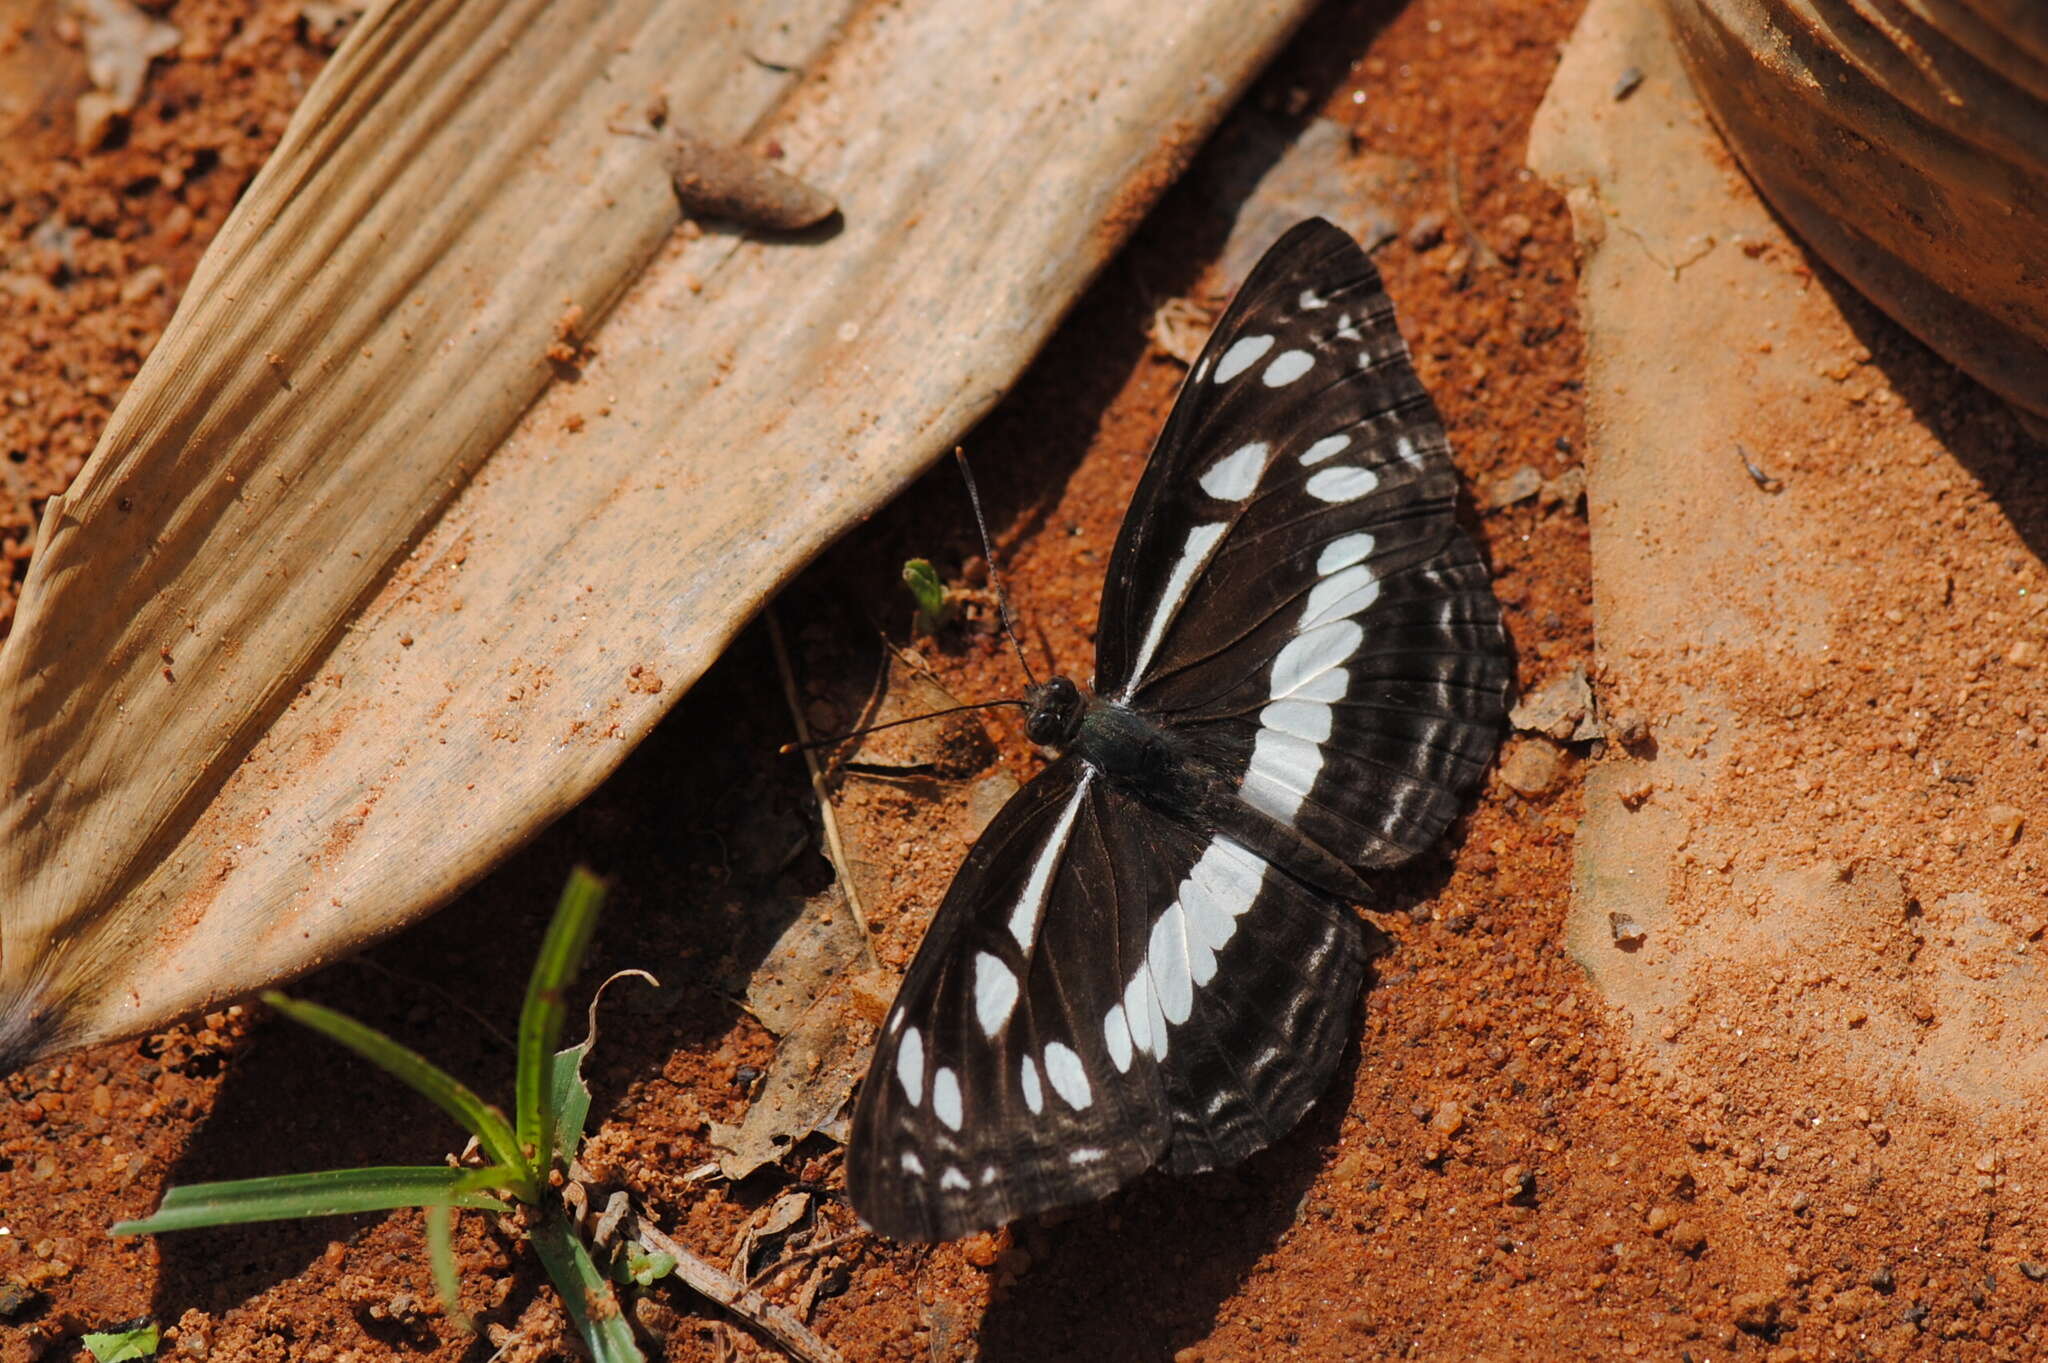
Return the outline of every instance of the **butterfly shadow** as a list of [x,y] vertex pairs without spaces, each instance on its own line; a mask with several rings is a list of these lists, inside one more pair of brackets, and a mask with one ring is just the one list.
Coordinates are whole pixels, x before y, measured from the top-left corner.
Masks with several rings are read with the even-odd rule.
[[[1103,1203],[1018,1228],[1014,1236],[1029,1258],[1024,1270],[994,1293],[977,1340],[983,1363],[1045,1363],[1058,1359],[1166,1359],[1212,1334],[1221,1306],[1239,1294],[1263,1261],[1313,1208],[1312,1188],[1338,1152],[1346,1120],[1356,1109],[1358,1083],[1368,1064],[1360,1025],[1346,1045],[1329,1088],[1293,1131],[1237,1166],[1184,1178],[1155,1173]],[[1376,919],[1419,927],[1450,881],[1464,833],[1459,830],[1439,850],[1404,868],[1374,876]],[[1376,985],[1388,968],[1399,969],[1398,939],[1370,918],[1362,923],[1369,963],[1357,1010],[1361,1023]],[[1406,1113],[1366,1115],[1368,1125],[1409,1120]]]
[[1058,1359],[1164,1359],[1209,1335],[1222,1305],[1234,1296],[1297,1220],[1332,1151],[1352,1101],[1361,1052],[1356,1038],[1346,1048],[1334,1083],[1292,1132],[1238,1166],[1180,1178],[1156,1173],[1111,1199],[1050,1224],[1021,1228],[1016,1237],[1030,1259],[1023,1273],[993,1294],[978,1339],[981,1363],[1045,1363]]
[[[1235,1296],[1310,1206],[1312,1188],[1336,1151],[1365,1060],[1356,1029],[1329,1087],[1294,1130],[1237,1166],[1183,1178],[1155,1173],[1103,1203],[1020,1227],[1014,1235],[1027,1260],[1015,1277],[1000,1284],[983,1319],[977,1342],[982,1363],[1043,1363],[1057,1359],[1165,1359],[1212,1333],[1221,1306]],[[1394,940],[1369,920],[1364,926],[1369,962],[1359,1007],[1361,1016]],[[1447,866],[1395,877],[1407,890],[1389,886],[1391,912],[1428,896],[1423,882],[1444,883]]]

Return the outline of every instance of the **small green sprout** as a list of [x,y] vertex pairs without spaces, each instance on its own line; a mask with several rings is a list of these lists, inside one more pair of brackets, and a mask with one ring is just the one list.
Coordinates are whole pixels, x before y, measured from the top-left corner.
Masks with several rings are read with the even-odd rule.
[[[387,1167],[337,1170],[171,1188],[152,1217],[113,1225],[111,1234],[125,1235],[409,1207],[425,1208],[429,1258],[444,1309],[463,1328],[473,1328],[458,1306],[452,1223],[458,1209],[508,1213],[515,1202],[535,1208],[526,1233],[596,1363],[645,1363],[610,1284],[593,1261],[549,1177],[567,1166],[582,1141],[590,1097],[579,1070],[589,1043],[558,1050],[567,1017],[565,994],[582,964],[604,899],[603,881],[580,867],[569,878],[530,978],[518,1034],[512,1121],[454,1077],[389,1037],[328,1008],[273,992],[264,996],[278,1011],[358,1053],[436,1103],[475,1137],[486,1161],[483,1167]],[[99,1363],[150,1356],[146,1353],[104,1354],[87,1339]],[[155,1326],[149,1326],[149,1353],[155,1350]]]
[[138,1324],[105,1332],[87,1333],[82,1341],[97,1363],[132,1363],[136,1360],[151,1359],[157,1354],[160,1340],[159,1328],[154,1321],[144,1321]]
[[674,1272],[678,1266],[677,1261],[672,1255],[661,1252],[648,1252],[630,1241],[621,1243],[619,1255],[613,1261],[612,1274],[615,1281],[644,1287]]
[[930,560],[914,558],[904,562],[902,578],[917,606],[916,628],[923,633],[935,635],[951,618],[954,608],[948,590]]

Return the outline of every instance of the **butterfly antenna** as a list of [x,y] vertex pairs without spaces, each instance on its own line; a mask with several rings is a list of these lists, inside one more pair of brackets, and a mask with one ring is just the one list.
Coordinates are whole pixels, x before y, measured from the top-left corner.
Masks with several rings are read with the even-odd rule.
[[1014,629],[1007,597],[1002,587],[975,480],[962,447],[956,445],[954,453],[966,486],[983,547],[990,585],[996,596],[1001,623],[1005,634],[1011,643],[1029,683],[1033,687],[1037,686],[1036,678]]
[[1028,709],[1024,701],[1016,699],[998,700],[960,705],[896,720],[861,727],[833,736],[783,744],[778,751],[785,754],[832,746],[866,734],[964,712],[1009,706]]

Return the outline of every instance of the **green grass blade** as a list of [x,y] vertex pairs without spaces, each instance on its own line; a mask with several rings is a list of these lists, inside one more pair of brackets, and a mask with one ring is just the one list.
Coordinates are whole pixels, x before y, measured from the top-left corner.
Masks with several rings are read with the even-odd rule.
[[591,1102],[590,1091],[580,1072],[580,1066],[588,1051],[587,1042],[555,1053],[551,1063],[549,1106],[553,1109],[552,1129],[556,1157],[565,1165],[574,1158],[583,1135]]
[[519,1027],[515,1106],[517,1139],[523,1152],[530,1149],[536,1170],[544,1170],[554,1151],[554,1106],[550,1101],[554,1059],[567,1019],[565,993],[580,968],[604,901],[604,882],[580,866],[571,873],[531,975]]
[[646,1363],[611,1284],[598,1268],[559,1210],[551,1208],[530,1228],[529,1239],[596,1363]]
[[[381,1032],[329,1008],[271,991],[263,995],[265,1001],[289,1018],[330,1038],[390,1073],[438,1105],[476,1137],[492,1161],[519,1169],[527,1168],[512,1128],[498,1111],[482,1101],[472,1090],[425,1058]],[[524,1201],[537,1198],[537,1175],[528,1175],[526,1182],[536,1184],[532,1191],[520,1190]]]
[[475,1325],[460,1306],[460,1283],[453,1243],[454,1208],[448,1204],[426,1207],[426,1239],[430,1265],[443,1312],[451,1322],[467,1334],[476,1334]]
[[119,1222],[110,1229],[113,1235],[156,1233],[223,1225],[437,1205],[498,1211],[510,1210],[505,1202],[474,1185],[479,1173],[509,1174],[509,1170],[482,1171],[430,1166],[407,1166],[336,1170],[176,1187],[167,1191],[157,1212],[144,1220]]

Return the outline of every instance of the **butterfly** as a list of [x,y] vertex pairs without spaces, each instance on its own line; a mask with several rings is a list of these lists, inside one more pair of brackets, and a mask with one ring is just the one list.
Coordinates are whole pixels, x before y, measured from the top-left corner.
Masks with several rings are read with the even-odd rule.
[[1290,1131],[1327,1085],[1350,1033],[1366,960],[1363,929],[1351,906],[1373,899],[1360,871],[1400,866],[1442,837],[1498,748],[1510,671],[1507,642],[1485,564],[1452,515],[1458,485],[1438,413],[1416,376],[1376,268],[1347,233],[1315,218],[1286,232],[1254,268],[1192,368],[1152,453],[1114,547],[1102,595],[1092,692],[1061,676],[1026,690],[1028,736],[1061,754],[999,810],[959,870],[883,1023],[856,1106],[845,1166],[850,1201],[866,1226],[902,1241],[944,1240],[1107,1195],[1155,1165],[1183,1174],[1233,1164]]

